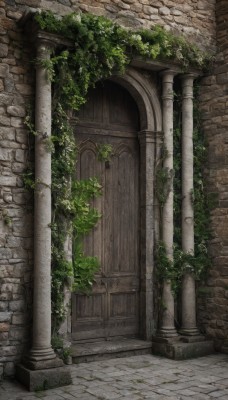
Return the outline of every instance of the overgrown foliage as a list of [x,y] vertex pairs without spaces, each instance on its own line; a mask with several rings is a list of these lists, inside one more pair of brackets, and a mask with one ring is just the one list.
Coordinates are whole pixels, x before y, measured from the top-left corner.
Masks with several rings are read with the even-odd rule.
[[[192,199],[194,210],[194,240],[195,248],[194,255],[182,252],[181,235],[181,209],[182,205],[181,170],[181,123],[182,119],[181,108],[181,94],[179,86],[176,89],[174,107],[174,258],[172,263],[167,257],[164,243],[160,242],[157,249],[157,255],[158,275],[161,280],[166,279],[172,282],[173,293],[177,294],[181,286],[181,282],[183,275],[187,272],[193,274],[196,280],[201,280],[205,278],[207,271],[211,265],[211,261],[208,252],[208,242],[211,236],[210,227],[210,211],[214,204],[214,200],[206,190],[205,185],[204,169],[207,157],[207,149],[204,136],[201,127],[201,121],[199,107],[198,85],[195,85],[194,102],[194,127],[193,136],[194,158],[194,191],[192,194]],[[168,174],[164,168],[161,182],[160,179],[161,173],[157,173],[157,186],[167,185],[168,181]],[[162,190],[163,196],[160,203],[161,209],[166,198],[166,191]]]
[[[73,14],[58,18],[50,12],[42,12],[36,14],[34,18],[41,29],[60,35],[71,42],[68,47],[57,50],[48,61],[42,61],[42,65],[46,68],[48,77],[53,83],[53,109],[52,142],[47,144],[52,153],[52,172],[53,182],[52,186],[53,206],[52,235],[52,310],[55,328],[63,320],[65,312],[63,305],[63,287],[68,276],[74,279],[73,288],[86,291],[92,283],[94,273],[97,269],[99,264],[95,258],[84,256],[82,246],[83,235],[93,228],[100,216],[89,204],[90,200],[100,194],[100,184],[95,180],[76,182],[75,177],[75,163],[77,151],[68,115],[68,110],[78,110],[85,103],[88,89],[95,86],[96,82],[109,77],[114,73],[123,74],[126,67],[134,56],[139,56],[151,59],[174,60],[185,69],[191,66],[202,68],[207,67],[210,57],[204,54],[194,45],[188,42],[182,37],[173,35],[157,25],[150,30],[141,30],[134,32],[125,29],[105,18],[87,14]],[[73,233],[74,240],[73,263],[67,261],[64,246],[65,238]],[[98,157],[107,162],[111,155],[111,150],[107,148],[99,152]]]
[[[101,186],[96,178],[91,178],[87,180],[76,180],[75,177],[76,156],[77,150],[73,133],[68,120],[67,113],[64,111],[61,103],[57,103],[53,116],[52,139],[54,147],[52,159],[52,202],[53,206],[52,227],[52,313],[54,322],[53,326],[57,329],[59,324],[65,317],[65,308],[63,304],[64,296],[64,286],[70,279],[72,285],[72,289],[87,293],[92,284],[94,273],[99,269],[99,261],[94,257],[89,257],[84,255],[82,247],[83,236],[90,232],[101,216],[97,210],[90,205],[90,201],[101,194]],[[72,261],[67,261],[64,245],[68,235],[73,237],[73,254]]]
[[194,275],[197,280],[203,279],[207,271],[211,264],[210,258],[208,254],[208,242],[211,237],[210,224],[210,212],[214,205],[214,200],[210,194],[206,191],[205,182],[205,168],[207,157],[207,148],[201,125],[201,120],[198,89],[200,89],[197,83],[194,88],[193,118],[194,118],[193,142],[194,154],[194,174],[193,178],[194,186],[194,190],[192,194],[192,199],[194,210],[194,238],[195,248],[194,257],[188,254],[184,254],[181,250],[181,233],[180,229],[181,223],[181,138],[181,117],[180,108],[181,96],[178,92],[176,95],[175,114],[174,149],[175,155],[174,168],[175,172],[174,187],[174,215],[175,229],[174,233],[175,251],[175,261],[177,269],[183,269],[188,268]]

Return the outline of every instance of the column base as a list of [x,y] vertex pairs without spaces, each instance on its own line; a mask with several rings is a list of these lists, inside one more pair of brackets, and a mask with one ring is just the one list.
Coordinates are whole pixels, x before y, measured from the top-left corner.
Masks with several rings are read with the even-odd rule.
[[196,328],[192,328],[186,329],[188,328],[183,328],[178,331],[179,334],[185,336],[200,336],[200,332],[199,332],[198,328],[194,327]]
[[47,348],[41,348],[43,349],[36,348],[32,348],[28,354],[24,356],[22,360],[22,364],[27,368],[33,370],[37,370],[53,368],[60,367],[64,365],[63,360],[58,357],[52,348],[53,347],[49,347]]
[[64,365],[63,360],[59,358],[55,355],[55,358],[49,359],[41,359],[43,358],[38,359],[34,359],[29,356],[23,358],[22,362],[25,367],[31,370],[43,370],[53,368],[61,367]]
[[58,367],[52,368],[48,367],[44,369],[31,370],[20,364],[16,368],[16,378],[30,391],[34,391],[45,390],[56,387],[63,386],[67,385],[72,383],[72,381],[69,367],[65,366]]
[[177,338],[178,336],[178,334],[175,328],[163,328],[161,329],[157,332],[156,337],[165,338],[169,339],[170,338]]

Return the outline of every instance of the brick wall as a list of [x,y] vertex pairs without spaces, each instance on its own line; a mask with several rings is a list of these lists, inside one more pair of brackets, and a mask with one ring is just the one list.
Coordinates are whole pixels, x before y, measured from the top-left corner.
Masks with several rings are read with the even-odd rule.
[[[12,375],[14,371],[14,363],[20,359],[22,353],[29,345],[31,322],[33,251],[33,202],[32,195],[23,188],[22,176],[31,160],[33,143],[23,123],[29,105],[34,106],[34,68],[32,62],[35,56],[26,39],[18,27],[17,22],[27,6],[55,11],[59,14],[65,14],[76,10],[89,11],[96,14],[103,14],[128,27],[135,28],[142,26],[149,27],[154,24],[160,24],[182,33],[205,48],[215,47],[215,16],[214,12],[215,0],[159,0],[155,2],[151,0],[78,0],[61,0],[57,1],[43,0],[0,0],[0,151],[0,287],[0,362],[4,363],[5,375]],[[220,201],[226,201],[226,188],[224,167],[217,171],[217,161],[211,160],[211,178],[213,182],[214,177],[219,174],[220,184],[223,189]],[[208,85],[204,80],[205,96],[212,96],[210,86],[212,82],[224,106],[223,82],[216,82],[216,77],[208,77]],[[208,134],[211,138],[211,152],[217,154],[219,150],[213,151],[213,146],[217,148],[225,142],[225,129],[226,119],[223,119],[216,135],[219,141],[213,141],[213,132]],[[218,232],[222,229],[224,236],[226,227],[218,227],[216,223],[226,208],[224,206],[222,210],[218,209],[213,221]],[[220,108],[217,103],[213,103],[215,115],[213,125],[217,126],[216,118]],[[228,244],[223,244],[223,253],[219,259],[221,263],[226,251]],[[226,76],[221,72],[217,79],[224,80]],[[210,122],[205,121],[205,129],[209,129]],[[205,111],[208,103],[204,101]],[[225,148],[221,146],[221,153]],[[220,268],[225,268],[222,263]],[[228,214],[224,218],[228,218]]]
[[204,287],[200,288],[199,295],[199,318],[201,325],[208,335],[216,339],[218,349],[220,349],[225,340],[228,339],[228,170],[228,73],[228,4],[226,0],[218,0],[216,8],[217,28],[218,51],[215,68],[213,74],[203,79],[201,91],[202,112],[204,131],[209,144],[208,153],[208,188],[209,192],[215,193],[217,197],[217,206],[213,211],[211,217],[211,222],[213,239],[211,240],[210,251],[213,262],[213,266],[210,273],[210,277]]

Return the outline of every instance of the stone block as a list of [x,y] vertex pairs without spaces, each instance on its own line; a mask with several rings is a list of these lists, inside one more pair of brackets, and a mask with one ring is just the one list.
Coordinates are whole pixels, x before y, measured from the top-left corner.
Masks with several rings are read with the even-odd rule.
[[23,84],[19,83],[15,85],[17,90],[19,90],[17,91],[23,95],[31,95],[32,93],[32,87],[30,85],[26,84]]
[[8,46],[5,44],[0,43],[0,58],[6,57],[8,53]]
[[29,335],[29,331],[24,328],[15,327],[17,328],[13,329],[11,328],[9,332],[9,339],[14,341],[17,340],[21,342],[24,342],[28,339]]
[[8,106],[7,109],[7,113],[12,116],[17,117],[25,117],[25,111],[24,107],[20,106]]
[[8,75],[9,71],[9,66],[6,64],[0,64],[0,77],[4,78]]
[[150,6],[145,6],[144,5],[143,10],[145,13],[146,14],[150,15],[153,14],[158,14],[158,9]]
[[28,131],[23,129],[17,129],[16,132],[16,141],[19,143],[23,144],[27,144],[28,142]]
[[[8,302],[6,301],[0,301],[0,311],[3,312],[4,311],[5,313],[8,309]],[[1,274],[1,270],[0,272]]]
[[12,257],[12,251],[10,249],[4,248],[0,248],[0,259],[8,259]]
[[9,336],[9,332],[8,331],[6,332],[0,332],[0,342],[1,346],[8,345],[9,343],[9,339],[8,341]]
[[3,198],[6,203],[11,203],[12,201],[12,194],[10,193],[4,193],[3,196]]
[[9,305],[9,309],[12,311],[18,311],[16,312],[24,311],[25,309],[25,304],[24,300],[13,300],[15,301],[10,301]]
[[0,176],[0,186],[14,186],[12,187],[16,186],[16,177],[10,176]]
[[0,312],[0,322],[10,322],[12,314],[13,313],[7,312]]
[[11,122],[11,126],[17,128],[22,128],[24,125],[23,119],[18,117],[11,117],[10,122]]
[[170,14],[170,9],[167,7],[161,7],[160,9],[159,7],[159,12],[161,15],[165,15],[166,16]]
[[56,387],[63,386],[67,385],[72,383],[71,375],[70,374],[70,370],[68,366],[47,369],[39,370],[34,370],[32,371],[26,368],[22,365],[18,365],[16,368],[16,378],[23,384],[27,387],[29,391],[45,390]]
[[20,238],[12,236],[9,235],[7,238],[7,247],[11,248],[18,247],[20,246],[21,242]]
[[24,313],[20,313],[16,314],[14,313],[12,317],[12,324],[15,325],[21,325],[25,324],[28,318]]
[[0,138],[3,140],[14,141],[15,139],[15,129],[6,127],[0,127]]
[[25,152],[24,150],[18,149],[17,151],[16,149],[15,159],[17,162],[21,162],[23,163],[25,159]]
[[0,332],[8,332],[9,330],[10,324],[5,322],[1,322],[3,323],[0,323]]
[[17,355],[22,353],[23,346],[19,345],[20,346],[4,346],[0,348],[0,356],[2,357],[17,356]]
[[0,161],[11,161],[12,157],[12,150],[10,149],[6,149],[0,148]]
[[157,355],[163,356],[170,359],[178,360],[182,360],[204,356],[209,355],[214,353],[214,345],[213,341],[203,341],[190,343],[172,342],[165,343],[153,342],[152,345],[152,354]]

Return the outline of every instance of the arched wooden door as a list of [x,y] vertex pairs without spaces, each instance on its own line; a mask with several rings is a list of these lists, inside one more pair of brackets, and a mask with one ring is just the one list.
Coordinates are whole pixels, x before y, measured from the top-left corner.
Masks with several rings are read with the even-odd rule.
[[[77,166],[77,175],[79,179],[86,179],[93,176],[97,176],[103,187],[103,195],[98,199],[94,200],[94,206],[98,208],[102,217],[95,229],[84,241],[84,250],[86,255],[95,255],[100,259],[101,267],[93,286],[92,294],[88,296],[74,293],[72,297],[72,339],[80,341],[88,340],[105,339],[122,336],[137,337],[139,333],[139,303],[140,281],[139,250],[139,147],[137,135],[139,130],[139,113],[135,102],[128,92],[120,86],[109,81],[101,83],[89,93],[88,100],[78,115],[78,121],[75,127],[76,140],[79,147],[79,152]],[[109,162],[98,161],[98,147],[104,144],[112,145],[114,155]]]

